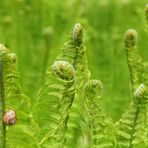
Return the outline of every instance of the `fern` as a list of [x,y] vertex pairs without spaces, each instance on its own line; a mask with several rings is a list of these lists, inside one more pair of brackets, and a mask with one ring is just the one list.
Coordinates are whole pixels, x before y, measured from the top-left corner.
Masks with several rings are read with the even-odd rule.
[[83,43],[83,28],[81,24],[79,23],[77,23],[74,27],[71,34],[69,41],[64,44],[63,51],[62,55],[57,58],[57,60],[64,60],[69,62],[73,65],[76,75],[76,92],[70,115],[70,118],[68,124],[67,139],[65,148],[66,147],[73,147],[73,143],[78,143],[78,137],[82,134],[80,129],[82,129],[82,125],[81,125],[84,119],[83,118],[83,114],[81,108],[84,108],[83,102],[82,98],[83,99],[82,95],[83,93],[82,89],[89,78],[90,74],[87,68],[87,67],[86,48]]
[[[74,27],[68,41],[64,45],[62,53],[54,62],[52,66],[50,66],[47,72],[45,84],[41,88],[38,93],[35,102],[24,94],[18,82],[19,76],[17,69],[17,56],[9,51],[9,50],[2,45],[0,45],[0,113],[1,120],[0,127],[0,148],[27,148],[33,148],[70,148],[81,147],[82,143],[84,144],[85,140],[90,148],[114,148],[119,147],[124,148],[148,148],[148,99],[147,75],[140,56],[136,48],[137,34],[135,30],[131,29],[126,32],[125,37],[125,41],[127,61],[130,75],[131,83],[132,100],[131,101],[129,107],[120,120],[116,124],[103,112],[101,108],[103,84],[98,80],[90,80],[90,73],[87,67],[86,47],[84,46],[83,37],[83,28],[81,24],[77,23]],[[8,126],[4,119],[5,115],[9,110],[13,110],[16,114],[17,117],[15,126]],[[146,19],[147,17],[147,5],[146,7]]]
[[[90,76],[90,74],[87,68],[87,62],[86,51],[86,47],[84,46],[83,39],[83,28],[81,24],[79,23],[77,23],[74,27],[71,34],[69,41],[64,44],[62,55],[61,55],[56,59],[59,60],[63,60],[67,61],[71,64],[72,64],[76,72],[77,80],[78,83],[80,83],[80,85],[77,85],[81,87],[83,82],[83,80],[87,81]],[[82,74],[83,76],[83,77],[81,76]]]
[[[0,46],[1,56],[1,70],[0,68],[1,76],[1,101],[1,107],[2,113],[1,117],[2,124],[1,129],[2,133],[0,135],[2,136],[3,142],[1,145],[2,148],[7,147],[11,147],[15,146],[15,147],[19,146],[20,147],[24,144],[24,146],[28,144],[24,143],[23,141],[23,140],[27,140],[26,141],[30,139],[30,137],[25,136],[25,132],[22,130],[25,129],[27,126],[27,124],[24,124],[28,119],[26,115],[27,115],[27,107],[29,112],[30,100],[23,94],[19,85],[17,81],[18,77],[18,74],[16,66],[16,62],[17,58],[15,54],[11,53],[10,54],[8,49],[7,49],[2,45]],[[18,120],[17,123],[19,123],[15,126],[5,128],[5,126],[3,122],[3,113],[8,110],[11,109],[15,111],[17,115]],[[22,143],[21,140],[20,135],[22,135]],[[20,143],[19,143],[17,139],[20,139]],[[18,130],[18,134],[17,132]]]
[[89,147],[95,148],[99,147],[100,148],[109,147],[111,148],[116,146],[115,129],[114,125],[111,119],[107,118],[107,116],[103,113],[101,109],[100,110],[99,100],[101,100],[101,92],[103,88],[103,83],[98,80],[91,80],[87,82],[85,88],[85,102],[88,114],[89,114],[90,124],[91,143],[91,146]]
[[[67,62],[65,61],[56,61],[49,70],[48,73],[48,78],[45,85],[41,88],[39,92],[37,101],[34,107],[33,108],[33,115],[34,119],[37,124],[37,135],[39,135],[37,138],[39,139],[40,143],[39,143],[41,147],[49,147],[49,142],[52,146],[57,147],[62,147],[65,140],[65,132],[67,128],[67,124],[71,107],[73,101],[75,90],[75,84],[74,86],[75,79],[75,75],[73,67]],[[42,112],[43,112],[42,116],[37,116]]]
[[128,63],[131,80],[132,87],[133,99],[130,104],[129,108],[125,114],[123,114],[123,115],[119,122],[115,123],[118,130],[117,138],[120,147],[130,147],[128,148],[137,147],[141,147],[139,146],[147,147],[147,132],[148,134],[147,127],[147,117],[148,119],[147,112],[147,101],[148,103],[147,96],[147,90],[144,84],[144,71],[143,67],[142,60],[136,49],[137,34],[136,31],[131,29],[126,32],[125,37],[125,42],[127,59],[127,63]]

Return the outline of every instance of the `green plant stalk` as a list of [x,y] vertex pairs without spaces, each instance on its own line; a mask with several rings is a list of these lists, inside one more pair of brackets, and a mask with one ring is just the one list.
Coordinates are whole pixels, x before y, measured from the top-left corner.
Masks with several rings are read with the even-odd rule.
[[3,62],[1,56],[2,58],[1,48],[0,50],[0,95],[1,101],[0,99],[1,105],[1,142],[3,143],[0,143],[1,147],[4,148],[5,148],[6,144],[6,129],[5,125],[3,121],[3,117],[5,110],[5,98],[4,91],[3,76]]
[[139,110],[138,105],[136,109],[135,116],[133,126],[132,132],[131,133],[130,144],[130,148],[133,148],[134,145],[132,143],[134,139],[134,135],[136,128],[137,122],[139,115]]

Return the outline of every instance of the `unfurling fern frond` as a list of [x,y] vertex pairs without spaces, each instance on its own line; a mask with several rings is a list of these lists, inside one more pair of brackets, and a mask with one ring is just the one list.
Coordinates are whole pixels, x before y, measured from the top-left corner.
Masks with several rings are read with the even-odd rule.
[[148,144],[148,110],[147,106],[148,102],[147,95],[147,89],[146,91],[142,88],[141,90],[141,86],[143,86],[143,84],[141,84],[134,93],[135,99],[139,99],[142,100],[138,103],[135,103],[135,101],[132,101],[129,106],[128,110],[123,114],[121,119],[116,123],[116,126],[118,130],[117,138],[119,146],[125,148],[129,147],[130,148],[134,147],[135,148],[144,147],[142,148],[147,148]]
[[111,119],[107,118],[107,117],[102,111],[99,105],[99,101],[101,100],[101,94],[103,87],[103,83],[98,80],[91,80],[87,82],[85,88],[85,102],[87,111],[89,116],[90,122],[90,133],[91,139],[90,143],[91,143],[90,147],[93,148],[111,148],[116,147],[116,142],[115,133],[116,131]]
[[121,119],[116,124],[116,126],[118,130],[117,134],[117,138],[119,146],[125,148],[129,147],[130,148],[134,147],[138,148],[142,146],[144,148],[148,147],[148,142],[147,138],[148,134],[148,128],[147,124],[148,116],[148,104],[147,89],[145,85],[145,81],[144,67],[142,63],[142,60],[136,48],[137,34],[135,30],[131,29],[126,32],[125,37],[125,43],[126,49],[127,61],[129,69],[132,87],[133,100],[131,102],[129,108],[126,113],[124,113]]
[[125,34],[125,42],[126,52],[128,67],[129,67],[130,77],[132,85],[132,91],[134,92],[141,83],[143,83],[144,77],[143,78],[144,73],[142,72],[144,72],[144,68],[142,63],[142,59],[138,52],[137,48],[136,50],[137,36],[137,32],[133,29],[129,29]]
[[67,61],[73,65],[76,75],[76,92],[70,115],[68,125],[68,129],[66,133],[67,133],[66,143],[65,147],[73,147],[73,143],[77,143],[77,140],[80,139],[75,137],[79,137],[82,134],[80,129],[82,128],[81,125],[83,119],[82,110],[84,108],[83,101],[83,95],[82,97],[83,91],[82,87],[83,88],[85,84],[88,80],[90,76],[90,74],[87,68],[87,67],[86,48],[83,43],[83,28],[81,24],[79,23],[77,23],[74,27],[72,31],[71,35],[68,42],[65,43],[63,49],[63,53],[56,59],[59,60],[63,60]]
[[62,60],[67,61],[71,64],[72,64],[75,70],[77,78],[77,82],[82,85],[77,85],[79,86],[83,85],[81,84],[84,80],[84,78],[86,82],[90,76],[90,74],[87,68],[87,61],[86,52],[86,48],[83,43],[83,28],[81,24],[79,23],[77,23],[74,27],[71,35],[68,42],[65,43],[63,49],[63,53],[56,59],[58,60]]
[[[8,49],[2,45],[0,45],[0,61],[1,65],[0,69],[1,77],[0,75],[1,89],[0,87],[1,93],[1,114],[2,112],[1,117],[2,124],[1,131],[2,131],[1,136],[3,142],[0,146],[1,147],[3,148],[8,147],[13,147],[15,144],[15,147],[23,147],[27,146],[25,142],[19,143],[18,140],[21,134],[22,138],[27,141],[31,139],[29,134],[27,134],[31,132],[25,132],[24,129],[26,130],[28,125],[27,125],[29,118],[28,116],[29,112],[30,102],[29,98],[25,96],[22,92],[22,91],[18,82],[18,78],[19,76],[17,70],[16,64],[17,58],[15,54],[11,53],[10,53]],[[10,110],[11,111],[15,111],[17,120],[13,118],[11,114],[8,116],[6,116]],[[8,125],[12,125],[16,122],[17,123],[13,126],[6,127],[5,124]],[[23,135],[26,133],[26,136],[23,138]],[[17,129],[18,130],[18,134],[16,134]],[[7,123],[12,122],[9,124]],[[7,122],[5,121],[8,120]],[[26,124],[23,123],[25,122]]]
[[[73,101],[75,92],[75,73],[72,65],[65,61],[56,61],[51,67],[48,72],[46,84],[41,88],[38,95],[38,99],[33,109],[33,116],[35,121],[34,121],[37,125],[37,132],[39,136],[40,137],[36,137],[39,138],[40,143],[39,143],[41,147],[49,147],[50,144],[52,148],[53,147],[58,148],[63,147],[63,145],[65,141],[65,133],[67,129],[67,124],[69,117],[69,115]],[[42,112],[42,116],[38,115]]]
[[7,97],[13,94],[17,94],[21,92],[20,87],[17,81],[18,79],[18,74],[16,66],[16,62],[17,58],[15,54],[11,53],[9,53],[9,50],[5,48],[2,44],[1,46],[0,44],[1,48],[3,48],[4,52],[2,53],[1,54],[1,60],[3,64],[2,65],[3,74],[3,78],[5,93],[6,96],[4,97]]

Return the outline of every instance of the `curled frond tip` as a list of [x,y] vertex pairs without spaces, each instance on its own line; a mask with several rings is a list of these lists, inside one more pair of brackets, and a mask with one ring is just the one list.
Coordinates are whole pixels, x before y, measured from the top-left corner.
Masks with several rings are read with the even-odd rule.
[[75,24],[75,25],[73,29],[72,36],[73,42],[77,44],[78,45],[82,42],[83,38],[83,26],[79,23]]
[[57,61],[52,65],[52,69],[54,73],[54,74],[61,78],[61,79],[65,80],[69,81],[67,80],[72,80],[74,77],[74,70],[73,66],[69,63],[65,61]]
[[99,80],[90,80],[86,83],[85,87],[85,91],[86,95],[97,95],[97,93],[100,97],[102,95],[103,91],[103,83]]
[[125,34],[124,38],[125,36],[125,43],[127,47],[131,45],[131,46],[135,46],[137,41],[137,31],[133,29],[129,29]]

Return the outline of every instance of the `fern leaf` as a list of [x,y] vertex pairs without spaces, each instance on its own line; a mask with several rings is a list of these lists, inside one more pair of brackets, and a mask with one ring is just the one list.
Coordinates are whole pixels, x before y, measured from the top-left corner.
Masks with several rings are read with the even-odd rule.
[[116,132],[114,125],[111,120],[112,119],[107,118],[107,117],[101,110],[99,104],[99,100],[101,97],[101,92],[103,88],[103,83],[98,80],[91,80],[87,82],[85,88],[85,100],[86,106],[90,121],[90,125],[91,147],[97,147],[101,148],[106,147],[111,147],[109,148],[115,147],[116,143],[115,134],[115,130]]
[[[86,48],[83,43],[83,28],[81,24],[79,23],[77,23],[74,27],[71,35],[69,41],[64,44],[62,56],[61,54],[57,59],[58,60],[62,60],[67,61],[71,64],[72,64],[74,68],[76,73],[77,81],[78,83],[82,83],[85,77],[85,81],[87,81],[90,76],[90,74],[87,68],[87,63],[86,52]],[[77,85],[79,86],[83,85],[81,84],[82,85]]]
[[34,119],[38,126],[38,131],[37,131],[40,136],[39,139],[40,143],[39,143],[42,147],[46,147],[46,145],[52,145],[53,143],[54,147],[60,147],[64,144],[65,138],[65,132],[67,128],[67,124],[69,116],[69,115],[73,101],[75,90],[75,84],[74,86],[75,79],[75,75],[73,67],[68,62],[64,61],[56,61],[49,70],[48,73],[48,78],[46,82],[47,82],[40,90],[38,95],[38,99],[33,109],[33,115]]
[[78,130],[82,128],[81,125],[84,119],[83,118],[83,114],[81,108],[84,108],[83,102],[82,98],[83,98],[82,94],[83,94],[82,90],[84,90],[82,88],[88,80],[90,76],[90,74],[87,68],[87,67],[86,48],[83,43],[83,28],[81,24],[79,23],[77,23],[74,27],[72,31],[71,35],[68,42],[65,43],[63,49],[63,53],[56,59],[59,60],[63,60],[67,61],[72,64],[75,70],[76,76],[76,92],[72,107],[71,112],[69,116],[68,128],[67,132],[66,136],[67,135],[65,147],[73,147],[73,143],[78,143],[78,140],[77,142],[79,136],[82,135],[81,130]]
[[147,131],[148,125],[147,127],[148,112],[147,105],[148,107],[147,89],[145,85],[145,81],[144,67],[142,63],[142,60],[136,48],[137,34],[135,30],[131,29],[126,32],[125,37],[125,42],[127,59],[131,80],[132,87],[133,99],[130,104],[129,108],[126,113],[124,113],[121,119],[116,124],[117,130],[118,128],[117,136],[118,142],[120,147],[127,147],[131,148],[134,147],[138,147],[141,145],[146,148],[148,143],[147,144],[147,139],[148,129]]
[[[18,82],[18,74],[16,65],[16,61],[17,59],[15,54],[11,53],[10,54],[8,49],[6,49],[2,44],[0,47],[2,48],[1,51],[1,70],[2,79],[0,80],[2,83],[0,84],[3,84],[3,89],[0,90],[3,91],[4,99],[2,117],[3,117],[5,111],[10,110],[10,109],[15,111],[17,116],[17,122],[14,126],[10,126],[5,128],[4,121],[3,123],[3,118],[1,119],[3,126],[3,138],[5,138],[3,141],[2,148],[7,147],[14,147],[12,146],[21,147],[26,147],[27,145],[28,144],[22,143],[17,142],[22,140],[19,139],[21,139],[20,135],[25,136],[24,140],[25,139],[26,141],[30,139],[29,134],[30,136],[29,131],[26,135],[25,134],[23,129],[27,129],[27,127],[30,123],[29,121],[30,99],[23,94]],[[18,134],[16,134],[16,131],[18,131]],[[22,126],[21,127],[21,128],[18,127]],[[12,139],[14,138],[15,140]]]

